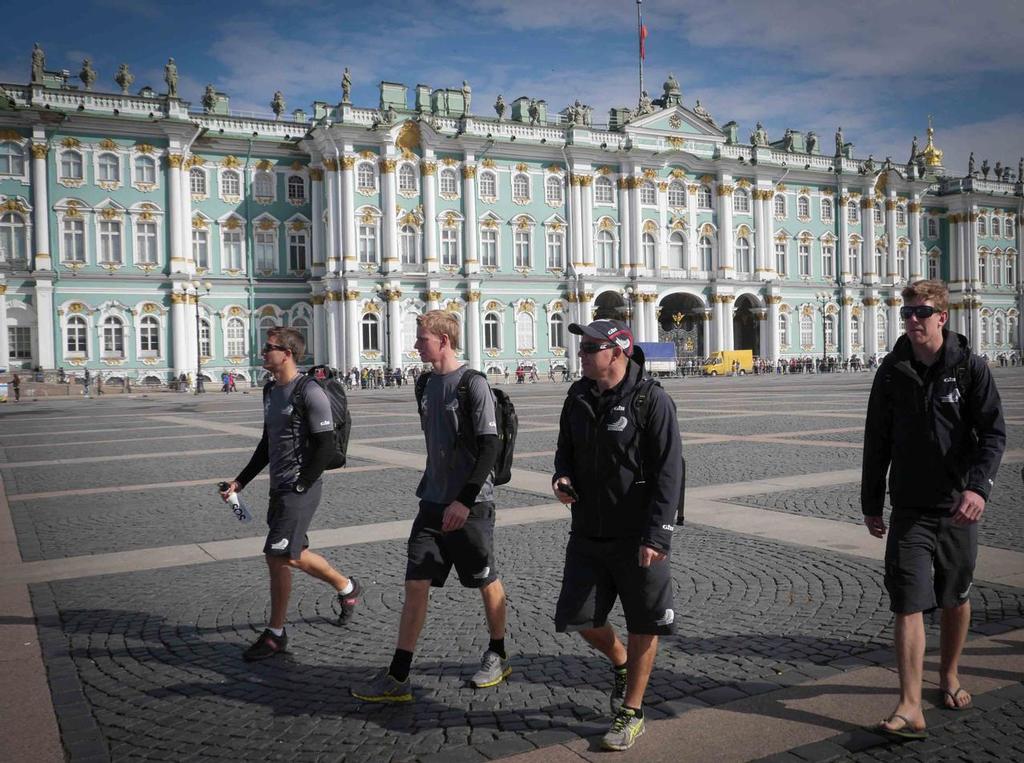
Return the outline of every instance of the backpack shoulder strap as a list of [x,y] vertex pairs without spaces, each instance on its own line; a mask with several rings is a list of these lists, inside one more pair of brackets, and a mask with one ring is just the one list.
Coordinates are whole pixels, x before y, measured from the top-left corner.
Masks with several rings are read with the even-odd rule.
[[472,421],[470,395],[469,391],[471,382],[474,376],[482,377],[487,384],[486,376],[482,372],[472,369],[467,369],[463,374],[456,388],[456,394],[458,402],[458,409],[462,422],[460,427],[468,445],[475,446],[475,437],[472,430]]
[[642,381],[638,386],[638,388],[633,397],[632,403],[637,429],[641,431],[646,430],[650,415],[650,404],[653,393],[654,387],[661,387],[660,383],[655,378],[649,378]]
[[425,371],[419,375],[415,382],[414,393],[418,411],[422,412],[422,401],[424,396],[427,383],[432,374],[432,371]]
[[955,371],[956,383],[961,399],[967,399],[970,393],[973,383],[974,370],[973,365],[976,357],[972,352],[966,360],[956,366]]

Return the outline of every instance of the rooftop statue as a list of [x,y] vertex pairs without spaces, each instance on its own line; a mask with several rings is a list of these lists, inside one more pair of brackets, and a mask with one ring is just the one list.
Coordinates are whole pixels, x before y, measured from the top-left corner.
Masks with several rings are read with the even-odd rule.
[[506,105],[501,94],[498,94],[497,98],[495,102],[494,107],[496,113],[499,121],[503,120],[506,109]]
[[983,178],[987,180],[990,170],[990,166],[988,160],[984,159],[981,166],[981,170]]
[[472,90],[467,80],[463,80],[462,87],[462,91],[464,102],[463,115],[469,115],[470,113]]
[[91,60],[87,58],[83,60],[82,68],[79,74],[79,78],[83,82],[84,86],[87,91],[91,90],[97,78],[97,75],[91,64]]
[[1024,157],[1021,157],[1019,161],[1018,166],[1017,176],[1018,180],[1024,180]]
[[812,131],[810,131],[807,136],[806,147],[806,153],[811,154],[816,153],[818,145],[818,139],[816,133]]
[[708,112],[706,108],[702,106],[700,99],[697,99],[694,106],[693,110],[695,114],[705,121],[713,124],[714,122],[712,115]]
[[842,128],[840,125],[835,134],[835,156],[842,157],[844,153],[844,138]]
[[32,66],[31,83],[42,83],[45,64],[45,54],[39,43],[35,43],[33,48],[32,57]]
[[169,58],[165,68],[165,75],[164,79],[167,86],[167,96],[170,98],[178,98],[178,71],[173,57]]
[[918,137],[915,135],[913,138],[910,157],[909,161],[911,162],[915,161],[917,157],[919,152],[918,145]]
[[282,91],[278,90],[274,94],[270,105],[276,119],[280,119],[280,116],[286,111],[286,105]]
[[205,89],[202,98],[202,103],[205,113],[212,113],[217,101],[216,92],[212,84],[208,84]]
[[680,86],[673,73],[670,72],[668,78],[664,84],[663,87],[665,94],[679,94],[680,90]]
[[637,116],[645,115],[653,112],[654,108],[652,100],[645,89],[643,90],[638,103]]
[[761,122],[757,121],[754,132],[751,135],[751,144],[754,146],[768,146],[768,136],[766,131]]
[[994,173],[996,179],[1001,181],[1002,177],[1003,169],[1001,161],[997,161],[995,166]]
[[528,114],[531,125],[540,124],[540,112],[537,100],[532,98],[528,107]]
[[783,150],[790,152],[794,152],[794,142],[795,144],[794,132],[791,128],[787,128],[783,140]]
[[974,152],[972,151],[969,156],[968,163],[968,177],[977,177],[977,172],[975,166],[975,161]]
[[122,94],[127,94],[129,89],[136,78],[130,73],[128,65],[124,63],[119,65],[118,70],[114,78],[115,82],[120,86]]
[[342,103],[350,103],[352,81],[348,67],[345,67],[342,77],[341,85],[342,89]]

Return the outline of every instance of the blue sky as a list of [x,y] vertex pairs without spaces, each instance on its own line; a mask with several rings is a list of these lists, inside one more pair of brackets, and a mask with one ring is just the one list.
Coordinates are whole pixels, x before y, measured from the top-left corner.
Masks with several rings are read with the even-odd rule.
[[[118,63],[127,62],[136,77],[134,91],[146,83],[162,90],[162,71],[168,55],[177,58],[182,96],[197,105],[207,81],[230,96],[232,109],[268,114],[273,91],[282,89],[290,111],[316,100],[339,101],[341,69],[351,67],[356,105],[376,106],[380,80],[454,88],[467,78],[474,91],[473,112],[488,115],[499,91],[508,102],[521,95],[547,99],[552,112],[579,98],[595,107],[597,121],[605,121],[608,107],[637,103],[636,0],[376,0],[367,3],[290,0],[265,0],[167,3],[150,0],[62,0],[57,2],[8,4],[0,52],[0,82],[27,82],[32,41],[44,45],[48,69],[68,68],[76,75],[86,55],[100,76],[97,89],[117,90],[112,79]],[[1019,0],[843,0],[702,0],[645,0],[642,11],[649,30],[644,84],[655,97],[670,70],[679,80],[687,107],[698,97],[720,124],[735,119],[745,140],[758,119],[776,140],[787,128],[816,131],[827,147],[838,124],[859,155],[905,162],[915,133],[923,146],[928,114],[933,114],[937,141],[950,171],[965,172],[968,152],[1015,166],[1024,152],[1024,3]]]

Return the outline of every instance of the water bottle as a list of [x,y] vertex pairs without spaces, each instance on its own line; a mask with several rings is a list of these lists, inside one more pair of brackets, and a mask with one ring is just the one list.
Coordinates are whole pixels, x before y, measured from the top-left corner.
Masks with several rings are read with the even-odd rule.
[[[243,523],[249,523],[253,521],[253,516],[248,506],[238,498],[237,493],[233,492],[228,495],[227,501],[237,519]],[[221,482],[218,486],[222,492],[230,488],[230,483],[226,482]]]

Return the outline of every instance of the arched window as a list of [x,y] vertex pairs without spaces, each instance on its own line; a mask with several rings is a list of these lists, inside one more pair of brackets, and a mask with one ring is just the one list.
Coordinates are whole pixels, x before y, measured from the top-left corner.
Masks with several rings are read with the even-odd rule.
[[605,176],[601,175],[596,178],[593,185],[594,191],[595,202],[599,204],[610,204],[614,203],[614,189],[612,181]]
[[785,277],[788,271],[788,242],[784,239],[777,239],[774,244],[775,262],[775,269],[777,274],[781,277]]
[[514,234],[514,260],[516,268],[528,268],[532,267],[531,246],[530,230],[516,230]]
[[1017,318],[1013,317],[1009,317],[1007,322],[1008,342],[1011,346],[1016,347],[1018,340],[1017,336],[1018,326]]
[[156,164],[154,158],[143,155],[135,158],[134,165],[136,182],[141,183],[156,184]]
[[124,326],[121,320],[114,316],[109,316],[104,319],[102,326],[102,351],[104,355],[109,356],[124,357]]
[[221,263],[222,269],[227,270],[242,271],[244,262],[243,257],[243,234],[241,230],[237,229],[222,229],[222,250]]
[[99,155],[97,160],[98,174],[97,180],[100,182],[119,182],[120,178],[120,168],[119,157],[112,153],[104,153]]
[[668,190],[668,207],[681,208],[686,206],[686,191],[685,184],[679,180],[673,180],[670,184]]
[[699,241],[698,246],[698,251],[702,270],[709,272],[713,271],[713,250],[711,238],[707,236],[702,236]]
[[261,346],[269,340],[269,334],[278,324],[278,319],[274,316],[265,316],[260,319],[258,325],[258,341]]
[[135,259],[138,264],[157,264],[157,246],[158,242],[156,222],[150,221],[138,221],[135,225]]
[[739,272],[750,274],[753,270],[750,242],[748,238],[744,236],[739,236],[736,241],[736,267]]
[[309,336],[309,322],[305,316],[297,316],[291,320],[290,327],[299,332],[303,337],[305,348],[304,356],[309,354],[310,345]]
[[940,264],[938,256],[928,256],[928,279],[938,279],[940,272]]
[[642,238],[641,254],[643,266],[649,269],[654,269],[656,265],[656,241],[654,235],[650,233],[643,233]]
[[685,269],[685,240],[682,232],[676,231],[669,237],[669,267],[675,269]]
[[827,242],[822,244],[822,274],[827,279],[834,279],[836,274],[835,251],[835,247],[833,243]]
[[856,200],[852,199],[847,204],[847,219],[848,223],[855,224],[859,222],[859,209]]
[[409,193],[415,193],[417,189],[416,173],[414,167],[410,164],[404,164],[399,167],[397,175],[398,192]]
[[15,142],[8,141],[0,143],[0,175],[15,176],[20,176],[24,175],[24,155],[21,146]]
[[859,347],[862,345],[861,332],[861,320],[859,316],[853,315],[851,318],[851,345],[854,347]]
[[1007,217],[1005,221],[1004,230],[1004,237],[1011,239],[1014,237],[1014,221],[1012,217]]
[[873,220],[876,225],[880,225],[884,223],[882,207],[879,202],[874,202],[872,209],[873,209]]
[[699,188],[697,194],[697,204],[700,209],[712,209],[712,195],[710,186],[703,184]]
[[906,214],[907,216],[907,211],[905,206],[899,205],[896,209],[896,224],[900,226],[905,226],[907,223]]
[[375,222],[361,223],[358,228],[358,244],[359,262],[363,264],[376,264],[378,261],[377,226]]
[[798,265],[801,276],[811,276],[811,244],[807,241],[801,241],[798,245]]
[[278,269],[277,256],[277,237],[275,229],[257,230],[254,237],[255,253],[255,266],[258,271],[275,271]]
[[441,262],[442,266],[451,267],[458,267],[460,257],[458,229],[447,227],[441,229]]
[[808,219],[810,216],[810,199],[806,196],[802,195],[798,197],[798,209],[797,213],[799,218],[804,219]]
[[121,222],[114,220],[100,220],[99,225],[100,246],[99,253],[99,263],[119,263],[123,262]]
[[442,168],[439,174],[439,190],[441,194],[450,197],[456,197],[459,193],[458,177],[455,169],[451,168]]
[[512,195],[514,201],[525,202],[530,200],[530,183],[529,176],[523,173],[520,173],[513,176],[512,183]]
[[859,278],[861,273],[860,262],[860,244],[855,240],[851,240],[848,245],[847,254],[847,271],[852,278]]
[[12,212],[0,216],[0,262],[23,261],[27,259],[27,235],[25,223],[21,215]]
[[558,176],[549,176],[545,182],[545,200],[548,204],[561,205],[563,200],[563,187],[561,178]]
[[826,315],[823,320],[824,340],[826,349],[833,350],[835,349],[835,334],[836,318],[832,315]]
[[885,277],[885,250],[880,246],[876,246],[874,253],[874,271],[879,278]]
[[298,273],[308,270],[309,266],[308,259],[307,234],[305,230],[296,231],[292,230],[288,235],[289,270]]
[[371,162],[366,161],[358,163],[356,173],[357,187],[362,191],[373,192],[376,188],[374,167]]
[[403,264],[414,264],[418,263],[417,241],[418,237],[416,229],[410,225],[403,225],[400,230],[399,235],[399,241],[400,259]]
[[199,196],[203,196],[207,195],[207,178],[205,170],[195,167],[190,170],[189,176],[190,186],[190,193]]
[[981,343],[983,346],[987,346],[991,344],[990,319],[986,316],[980,316],[980,323]]
[[236,197],[240,196],[241,185],[239,173],[233,170],[226,170],[221,175],[221,195],[224,197]]
[[85,262],[86,258],[85,231],[85,225],[83,219],[65,218],[62,221],[62,260],[69,262]]
[[614,242],[614,238],[611,232],[606,230],[598,231],[597,238],[597,267],[603,269],[615,269]]
[[1015,250],[1007,250],[1006,255],[1006,284],[1009,286],[1016,286],[1017,277],[1016,276],[1017,269],[1016,264],[1016,259],[1017,255]]
[[497,314],[490,312],[484,316],[484,346],[485,350],[501,351],[501,339],[500,320]]
[[994,239],[1000,236],[1001,227],[1000,218],[995,216],[992,218],[991,231],[991,235]]
[[516,320],[517,350],[522,351],[535,350],[535,321],[533,315],[525,311],[519,313]]
[[78,316],[72,316],[67,320],[66,339],[66,351],[70,354],[88,354],[88,327],[85,318]]
[[481,198],[490,201],[496,199],[497,195],[497,179],[495,173],[491,171],[486,171],[479,174],[479,191]]
[[928,238],[938,238],[938,223],[937,219],[933,217],[929,217],[927,221],[926,230],[928,230],[926,234]]
[[982,236],[987,236],[987,219],[984,215],[980,215],[977,219],[977,235]]
[[876,336],[878,351],[886,351],[888,348],[888,321],[885,312],[880,310],[877,314],[876,323]]
[[262,198],[271,198],[274,194],[274,181],[273,176],[268,172],[262,171],[256,173],[253,186],[253,192],[254,196]]
[[213,357],[212,346],[211,322],[206,318],[202,318],[200,322],[200,355],[207,359]]
[[565,348],[565,322],[562,313],[554,313],[550,316],[549,323],[549,348]]
[[982,251],[978,257],[978,278],[981,284],[988,284],[988,259],[987,252]]
[[750,212],[750,194],[745,188],[738,188],[734,191],[733,198],[733,208],[735,212],[744,214]]
[[896,270],[900,278],[905,280],[907,277],[907,262],[908,250],[906,244],[901,243],[897,245],[896,258]]
[[800,317],[800,343],[802,348],[807,349],[813,346],[814,342],[813,322],[811,314],[802,313]]
[[361,348],[362,351],[380,351],[379,332],[379,319],[377,315],[372,313],[367,313],[363,315],[361,323],[361,337],[362,341]]
[[657,190],[655,184],[650,181],[645,181],[640,188],[640,203],[643,205],[656,205],[657,201]]
[[560,231],[548,230],[546,233],[546,260],[548,269],[562,269],[565,267],[564,258],[564,236]]
[[234,317],[228,319],[226,326],[226,355],[233,358],[246,356],[246,344],[245,329],[243,321],[240,318]]
[[787,215],[786,204],[786,197],[780,193],[774,195],[773,202],[773,213],[775,217],[783,218]]
[[831,198],[823,197],[821,201],[820,209],[821,213],[821,220],[824,222],[832,222],[834,218],[834,208]]
[[480,256],[482,267],[498,268],[498,252],[497,248],[498,240],[498,232],[496,228],[486,227],[481,229],[481,249]]
[[139,337],[141,354],[145,357],[151,357],[158,356],[160,352],[160,329],[158,320],[153,316],[144,316],[140,322]]
[[787,347],[790,345],[789,336],[789,324],[790,322],[788,314],[779,314],[779,321],[778,329],[779,333],[779,341],[780,347]]
[[994,330],[993,340],[995,345],[1000,346],[1004,344],[1004,318],[1000,315],[996,315],[993,322]]
[[77,151],[65,151],[61,153],[60,174],[61,179],[70,180],[82,180],[84,169],[82,154]]
[[287,181],[287,197],[290,202],[303,202],[305,199],[305,182],[304,178],[298,175],[290,175]]

